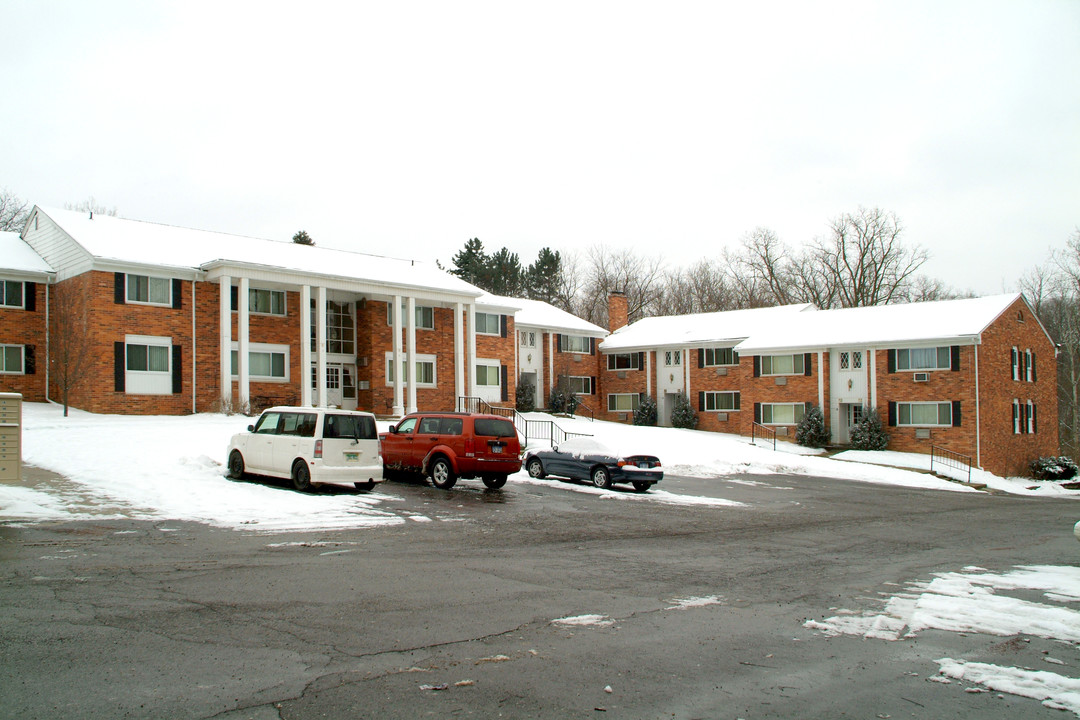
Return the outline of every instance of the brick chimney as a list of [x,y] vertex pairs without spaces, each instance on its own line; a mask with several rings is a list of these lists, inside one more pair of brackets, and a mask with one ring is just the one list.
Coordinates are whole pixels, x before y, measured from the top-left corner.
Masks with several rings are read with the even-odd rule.
[[628,302],[625,293],[615,290],[609,293],[608,302],[608,324],[609,330],[613,332],[618,329],[628,324]]

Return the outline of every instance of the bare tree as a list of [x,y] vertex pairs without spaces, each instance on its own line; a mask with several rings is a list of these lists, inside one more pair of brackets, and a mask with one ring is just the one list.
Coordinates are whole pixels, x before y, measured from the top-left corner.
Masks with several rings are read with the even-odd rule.
[[95,198],[91,195],[88,199],[77,203],[65,203],[65,209],[74,211],[94,213],[107,216],[118,217],[118,210],[116,206],[110,208],[96,202]]
[[21,232],[30,213],[30,207],[28,203],[10,191],[5,188],[0,190],[0,231]]
[[589,249],[582,277],[583,282],[574,302],[575,314],[605,328],[608,320],[607,307],[608,294],[613,290],[623,291],[627,298],[629,321],[633,322],[643,317],[658,314],[663,280],[664,267],[662,259],[658,257],[649,258],[636,255],[632,250],[626,249],[615,251],[596,245]]
[[719,262],[702,259],[688,268],[671,270],[666,273],[662,284],[658,306],[664,315],[677,315],[720,311],[736,309],[742,306],[738,290],[732,285],[723,265]]
[[68,414],[70,393],[83,381],[92,353],[89,337],[90,273],[85,273],[51,287],[50,308],[52,331],[50,341],[50,353],[51,376],[59,387],[65,418]]

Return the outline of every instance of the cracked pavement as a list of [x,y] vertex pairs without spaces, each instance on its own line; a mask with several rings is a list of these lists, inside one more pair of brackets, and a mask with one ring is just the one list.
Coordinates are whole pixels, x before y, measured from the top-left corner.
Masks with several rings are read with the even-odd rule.
[[[741,500],[746,508],[691,507],[606,500],[560,487],[510,484],[502,492],[464,487],[448,493],[417,483],[388,483],[385,490],[401,497],[402,511],[433,519],[389,528],[276,534],[223,530],[190,523],[105,518],[62,524],[0,525],[0,647],[0,714],[7,717],[348,718],[485,717],[583,718],[942,717],[1016,718],[1060,716],[1035,701],[926,682],[937,670],[931,659],[944,656],[1033,664],[1051,642],[933,632],[895,643],[818,635],[801,624],[840,608],[863,609],[900,583],[973,564],[1000,570],[1024,563],[1075,564],[1079,552],[1071,531],[1079,505],[1066,501],[911,490],[805,477],[767,476],[750,485],[717,479],[666,479],[666,490]],[[553,620],[592,614],[604,621],[563,624]],[[679,604],[686,598],[714,598],[709,604]]]

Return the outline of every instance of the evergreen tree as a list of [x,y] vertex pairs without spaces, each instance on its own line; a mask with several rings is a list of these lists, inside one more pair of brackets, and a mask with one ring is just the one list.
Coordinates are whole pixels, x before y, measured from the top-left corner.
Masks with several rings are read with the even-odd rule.
[[646,395],[641,400],[638,407],[634,412],[633,421],[633,425],[646,426],[655,426],[657,423],[657,407],[656,403],[651,396]]
[[536,387],[530,382],[524,382],[523,378],[519,378],[516,388],[515,403],[518,412],[531,412],[535,410],[535,401]]
[[526,269],[525,291],[528,298],[553,304],[557,297],[560,275],[562,271],[561,254],[546,247],[540,250],[536,260]]
[[889,437],[875,408],[864,407],[861,419],[851,431],[851,444],[854,449],[863,450],[885,450],[888,445]]
[[676,396],[671,415],[671,422],[674,427],[688,429],[695,429],[698,422],[697,412],[693,408],[686,394],[680,392]]
[[515,297],[519,297],[525,294],[525,274],[522,268],[517,254],[511,252],[504,247],[488,258],[485,282],[475,283],[494,294]]
[[816,448],[822,448],[827,446],[831,439],[829,431],[826,429],[823,411],[819,406],[814,405],[806,412],[796,428],[796,441],[799,445]]
[[292,238],[293,243],[311,246],[314,246],[315,244],[311,237],[303,229],[295,234]]
[[453,268],[448,272],[468,282],[490,291],[486,283],[489,276],[489,268],[490,260],[483,248],[482,242],[477,237],[467,241],[463,249],[452,257]]

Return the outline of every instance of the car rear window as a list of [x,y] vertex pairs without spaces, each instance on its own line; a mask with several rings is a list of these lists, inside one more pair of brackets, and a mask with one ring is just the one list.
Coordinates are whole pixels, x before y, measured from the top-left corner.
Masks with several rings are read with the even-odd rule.
[[508,420],[496,418],[478,418],[473,422],[476,436],[501,437],[512,437],[516,435],[516,430],[514,424]]
[[342,438],[377,439],[376,426],[373,418],[365,415],[345,415],[327,414],[324,422],[323,437],[327,439]]

